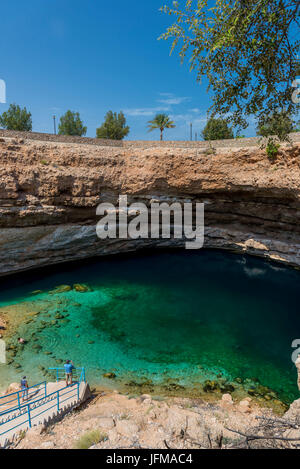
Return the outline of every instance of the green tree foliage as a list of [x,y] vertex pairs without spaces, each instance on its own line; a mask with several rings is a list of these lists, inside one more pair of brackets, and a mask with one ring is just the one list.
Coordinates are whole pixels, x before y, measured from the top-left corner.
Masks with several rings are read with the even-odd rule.
[[285,140],[287,135],[297,130],[296,129],[295,123],[291,118],[284,110],[280,112],[275,112],[271,115],[267,116],[262,115],[258,122],[257,134],[264,137],[274,136],[278,136],[279,140]]
[[210,118],[202,132],[202,137],[203,135],[204,140],[212,140],[233,139],[234,135],[232,130],[228,125],[225,119],[219,118]]
[[32,131],[32,120],[31,113],[27,111],[25,106],[22,110],[19,105],[11,104],[8,110],[0,116],[0,126],[4,128],[9,130],[26,131]]
[[299,74],[300,68],[297,58],[300,43],[298,34],[300,2],[295,0],[185,0],[182,9],[177,1],[173,1],[173,7],[165,6],[160,10],[175,18],[175,23],[160,37],[164,39],[173,38],[172,51],[179,44],[179,54],[182,60],[187,54],[191,61],[191,68],[196,69],[198,80],[207,75],[214,102],[210,110],[210,115],[229,115],[227,120],[239,129],[247,127],[247,116],[255,114],[259,120],[263,115],[269,116],[279,109],[285,109],[290,116],[296,114],[299,105],[292,102],[292,83]]
[[159,114],[157,114],[154,119],[148,122],[148,127],[149,131],[152,131],[158,129],[160,130],[160,139],[162,142],[163,138],[163,133],[165,129],[174,128],[176,127],[173,121],[171,121],[168,115],[163,113]]
[[268,157],[270,161],[274,161],[275,160],[278,153],[279,152],[280,144],[276,142],[273,138],[270,138],[266,146],[266,152]]
[[130,128],[126,124],[126,119],[122,111],[118,114],[111,111],[108,111],[105,117],[105,121],[96,131],[97,138],[104,138],[116,140],[121,140],[129,134]]
[[81,136],[85,135],[87,131],[87,127],[84,126],[79,113],[68,110],[60,119],[58,130],[59,135]]

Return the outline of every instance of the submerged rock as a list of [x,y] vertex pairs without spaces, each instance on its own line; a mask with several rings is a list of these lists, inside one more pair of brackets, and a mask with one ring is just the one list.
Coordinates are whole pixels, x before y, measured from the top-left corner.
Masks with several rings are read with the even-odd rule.
[[117,377],[115,373],[111,372],[103,374],[103,377],[109,379],[115,379]]
[[65,318],[65,316],[59,313],[55,314],[55,319],[56,319],[60,320]]
[[92,291],[90,287],[88,285],[84,284],[74,284],[73,287],[74,290],[78,292],[83,293]]
[[225,393],[229,393],[229,394],[235,391],[235,385],[234,387],[233,383],[226,383],[224,384],[220,387],[221,391]]
[[259,384],[255,386],[254,385],[250,386],[248,390],[248,394],[257,398],[260,398],[264,400],[269,401],[275,399],[276,401],[277,397],[277,394],[269,388],[260,384]]
[[32,347],[33,350],[38,351],[42,349],[42,347],[38,344],[33,344]]
[[203,387],[204,392],[210,392],[219,391],[220,393],[220,386],[218,382],[213,380],[206,380]]
[[0,330],[6,330],[7,326],[6,320],[2,317],[0,315]]
[[179,391],[183,391],[185,389],[184,386],[182,386],[176,383],[170,383],[170,384],[163,386],[163,390],[164,389],[169,392]]
[[[61,324],[66,324],[71,322],[70,319],[66,318],[65,318],[61,320]],[[58,327],[60,327],[59,323],[57,326]]]
[[56,288],[48,293],[54,294],[68,292],[72,290],[72,287],[68,285],[62,285],[55,287]]

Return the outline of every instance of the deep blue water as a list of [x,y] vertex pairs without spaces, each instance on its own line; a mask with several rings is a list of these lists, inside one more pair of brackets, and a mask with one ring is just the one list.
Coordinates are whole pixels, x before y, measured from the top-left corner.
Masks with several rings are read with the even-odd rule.
[[[33,380],[42,378],[40,366],[54,366],[58,359],[72,358],[77,365],[86,366],[89,379],[93,385],[107,383],[102,374],[113,370],[121,382],[131,379],[150,379],[156,385],[172,379],[187,387],[197,386],[198,382],[221,375],[228,380],[255,378],[263,385],[275,390],[282,399],[290,401],[298,397],[295,367],[291,359],[291,342],[300,336],[299,286],[300,272],[271,264],[258,259],[216,251],[179,251],[150,253],[132,257],[116,257],[65,266],[61,265],[51,269],[2,279],[0,287],[0,306],[48,300],[49,306],[29,324],[22,324],[17,332],[30,341],[15,359]],[[48,291],[61,284],[72,285],[76,283],[88,284],[93,291],[82,293],[71,291],[54,295]],[[11,364],[0,366],[0,380],[4,383],[18,379],[21,372]],[[67,318],[66,322],[54,328],[50,323],[56,313],[63,311]],[[33,338],[42,347],[38,353],[31,348]],[[32,295],[34,290],[43,290],[42,294]],[[41,320],[49,324],[41,330]],[[46,350],[53,355],[42,355]],[[64,306],[56,305],[59,299]]]

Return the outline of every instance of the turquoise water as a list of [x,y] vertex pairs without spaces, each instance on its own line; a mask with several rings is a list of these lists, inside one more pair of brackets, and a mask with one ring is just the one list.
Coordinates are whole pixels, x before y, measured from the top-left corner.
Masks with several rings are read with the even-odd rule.
[[[189,389],[197,390],[206,379],[216,379],[231,382],[238,378],[243,384],[257,382],[274,390],[287,403],[298,397],[295,368],[291,360],[291,342],[300,336],[300,315],[298,297],[300,272],[269,264],[261,260],[214,251],[157,252],[136,257],[117,257],[92,261],[83,265],[59,266],[51,270],[28,273],[2,280],[0,288],[0,307],[27,302],[42,305],[38,314],[31,323],[21,325],[15,335],[26,337],[28,345],[19,349],[9,365],[0,365],[0,383],[2,387],[10,382],[18,380],[25,372],[32,382],[43,379],[43,367],[57,366],[57,361],[69,358],[77,365],[86,367],[89,381],[94,385],[120,386],[130,383],[149,383],[153,386],[168,386],[171,382]],[[81,293],[74,290],[55,294],[48,292],[59,285],[72,285],[76,283],[87,284],[92,291]],[[115,373],[117,379],[109,380],[102,376],[109,371]],[[65,318],[54,321],[57,312]],[[42,293],[32,294],[34,290],[42,290]],[[21,368],[14,368],[17,361]]]

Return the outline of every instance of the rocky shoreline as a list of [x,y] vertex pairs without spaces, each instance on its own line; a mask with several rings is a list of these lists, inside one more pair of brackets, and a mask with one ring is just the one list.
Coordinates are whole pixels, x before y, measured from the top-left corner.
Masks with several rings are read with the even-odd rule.
[[[249,397],[238,403],[229,394],[225,394],[217,401],[213,403],[206,402],[201,399],[175,398],[155,398],[146,394],[135,397],[128,397],[116,391],[103,391],[98,393],[94,392],[93,397],[89,404],[66,416],[62,421],[45,426],[34,427],[26,433],[17,438],[11,447],[15,449],[179,449],[219,449],[296,447],[299,441],[283,442],[272,439],[277,427],[281,427],[279,434],[286,438],[299,438],[299,425],[297,420],[299,412],[300,400],[294,402],[286,414],[279,418],[269,409],[258,407]],[[264,440],[252,438],[248,443],[243,435],[247,434],[265,436]],[[269,422],[272,422],[274,430],[270,432]]]

